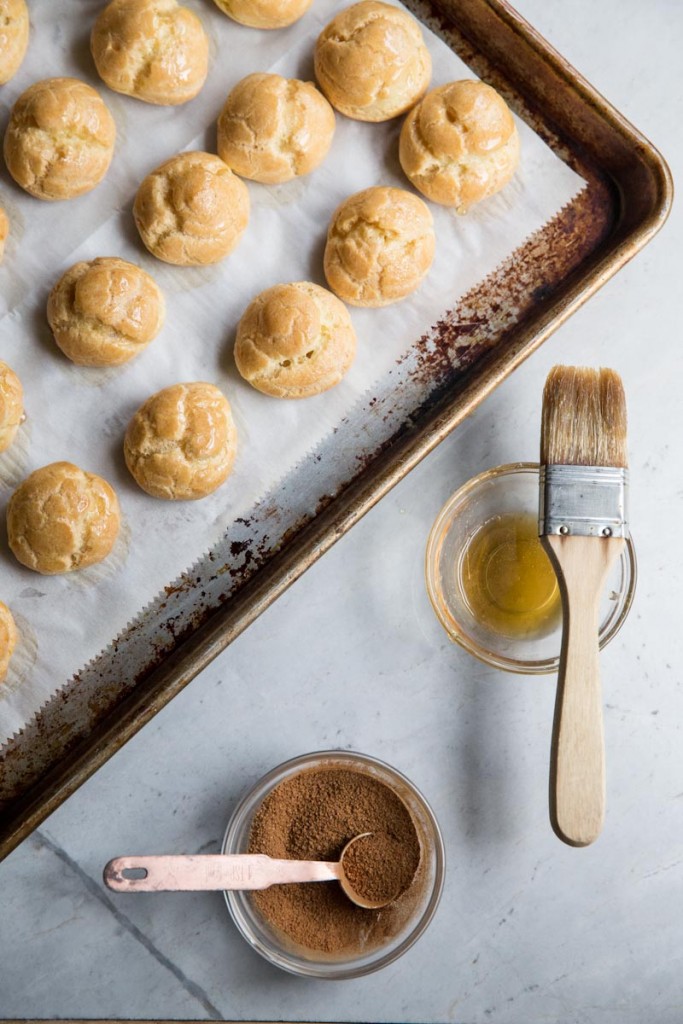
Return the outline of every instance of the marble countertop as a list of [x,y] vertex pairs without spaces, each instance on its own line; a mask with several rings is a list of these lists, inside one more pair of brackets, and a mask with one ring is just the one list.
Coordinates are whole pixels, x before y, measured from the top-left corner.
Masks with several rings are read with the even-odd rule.
[[[680,500],[683,475],[679,286],[683,225],[677,209],[662,233],[486,401],[479,409],[0,866],[0,1016],[458,1022],[462,1024],[532,1024],[551,1021],[609,1024],[680,1024],[683,1014],[682,980],[683,788],[680,601],[683,536],[669,516]],[[639,589],[630,618],[603,656],[609,809],[603,835],[594,846],[578,851],[560,844],[547,823],[547,770],[554,692],[553,678],[512,676],[489,669],[449,643],[432,614],[423,585],[422,562],[427,531],[447,496],[468,477],[494,464],[537,457],[540,390],[550,365],[560,361],[614,366],[624,378],[628,398],[633,530],[639,561]],[[442,826],[449,856],[446,884],[439,912],[421,940],[399,962],[362,980],[333,983],[298,980],[265,963],[236,933],[220,893],[117,897],[102,888],[102,866],[119,853],[215,851],[238,795],[264,772],[290,756],[325,747],[347,747],[379,756],[407,774],[428,797]],[[669,0],[516,1],[517,8],[663,151],[676,178],[683,162],[679,63],[683,44],[683,7]]]

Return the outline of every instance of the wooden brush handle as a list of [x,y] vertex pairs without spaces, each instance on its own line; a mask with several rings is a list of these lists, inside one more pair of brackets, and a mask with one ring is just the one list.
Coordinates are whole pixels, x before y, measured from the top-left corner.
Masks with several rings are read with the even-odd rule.
[[602,703],[599,668],[599,611],[601,597],[609,570],[625,546],[625,539],[552,535],[541,539],[555,567],[562,595],[564,625],[551,749],[550,788],[550,815],[554,830],[562,840],[573,846],[586,846],[599,836],[603,824],[605,801],[605,775]]

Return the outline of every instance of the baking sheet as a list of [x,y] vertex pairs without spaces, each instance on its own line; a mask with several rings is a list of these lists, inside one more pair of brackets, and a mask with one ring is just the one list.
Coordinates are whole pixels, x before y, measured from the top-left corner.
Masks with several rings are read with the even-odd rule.
[[[241,245],[226,261],[213,268],[171,268],[147,255],[136,238],[130,208],[137,183],[149,170],[181,148],[214,148],[214,120],[229,89],[247,72],[266,69],[310,79],[312,46],[319,29],[344,3],[319,0],[301,22],[284,32],[260,33],[240,28],[207,5],[197,8],[211,36],[214,55],[209,81],[199,98],[182,109],[154,108],[117,96],[99,85],[87,55],[86,11],[89,26],[100,4],[50,3],[35,10],[30,56],[3,103],[9,103],[32,81],[47,74],[76,74],[100,88],[120,127],[117,151],[108,179],[88,197],[65,204],[40,204],[3,180],[2,199],[20,235],[13,235],[0,285],[6,308],[0,323],[0,354],[24,380],[28,418],[13,449],[0,458],[0,494],[4,504],[13,486],[35,467],[63,457],[104,476],[117,488],[124,514],[123,534],[108,562],[66,577],[41,577],[15,564],[5,546],[0,563],[0,595],[14,610],[23,638],[0,698],[0,741],[22,728],[46,700],[123,631],[128,648],[149,645],[149,635],[130,622],[143,606],[178,604],[177,630],[192,610],[182,604],[183,583],[203,573],[210,586],[211,552],[191,571],[196,559],[228,533],[236,572],[253,535],[255,507],[263,542],[268,542],[268,503],[297,512],[332,491],[352,460],[403,410],[387,406],[409,362],[415,340],[559,211],[583,187],[581,180],[521,120],[522,169],[508,188],[463,219],[433,205],[438,251],[432,271],[416,296],[385,310],[351,310],[359,341],[358,359],[346,379],[334,391],[300,402],[279,401],[255,392],[238,377],[230,355],[236,322],[253,294],[279,281],[309,279],[322,284],[321,262],[326,226],[334,207],[349,193],[376,183],[406,186],[395,157],[400,122],[368,126],[339,117],[334,146],[325,166],[307,178],[276,187],[249,184],[253,215]],[[198,503],[167,504],[145,496],[128,477],[121,455],[122,436],[131,413],[150,393],[172,382],[198,379],[214,380],[231,400],[240,440],[236,471],[220,491]],[[141,264],[155,277],[167,296],[168,312],[165,330],[132,365],[109,370],[88,370],[71,366],[55,348],[44,320],[45,298],[56,278],[76,260],[117,254]],[[437,37],[425,31],[434,62],[433,85],[472,74]],[[216,601],[223,597],[230,581],[214,579]],[[284,535],[288,521],[278,518],[278,530]]]

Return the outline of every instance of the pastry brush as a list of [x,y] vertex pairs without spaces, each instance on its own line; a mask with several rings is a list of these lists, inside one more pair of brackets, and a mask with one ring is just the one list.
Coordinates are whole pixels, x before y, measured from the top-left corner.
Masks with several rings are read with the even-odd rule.
[[628,533],[626,511],[627,482],[626,417],[625,397],[621,380],[613,370],[557,366],[551,370],[544,388],[542,413],[539,534],[556,572],[562,600],[563,630],[551,750],[550,787],[550,816],[555,833],[569,845],[586,846],[596,839],[603,825],[605,800],[605,764],[599,660],[599,605],[609,571],[624,548]]

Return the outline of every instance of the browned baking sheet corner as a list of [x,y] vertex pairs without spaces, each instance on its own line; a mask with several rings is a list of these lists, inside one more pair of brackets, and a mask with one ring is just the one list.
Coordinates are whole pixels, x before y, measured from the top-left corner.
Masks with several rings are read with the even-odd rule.
[[92,665],[71,691],[48,702],[34,722],[3,750],[0,760],[0,857],[7,853],[98,768],[462,420],[551,333],[646,244],[666,220],[674,193],[668,167],[655,149],[503,0],[407,0],[406,6],[438,32],[476,73],[499,89],[517,112],[588,181],[587,187],[558,216],[431,331],[428,344],[417,343],[418,360],[405,393],[416,397],[411,407],[384,410],[389,434],[343,478],[325,492],[310,511],[288,521],[276,503],[261,510],[273,537],[270,548],[255,536],[231,545],[235,559],[215,568],[230,583],[215,608],[198,599],[184,619],[178,610],[192,592],[191,579],[170,590],[164,607],[163,635],[132,674],[116,673],[115,667]]

